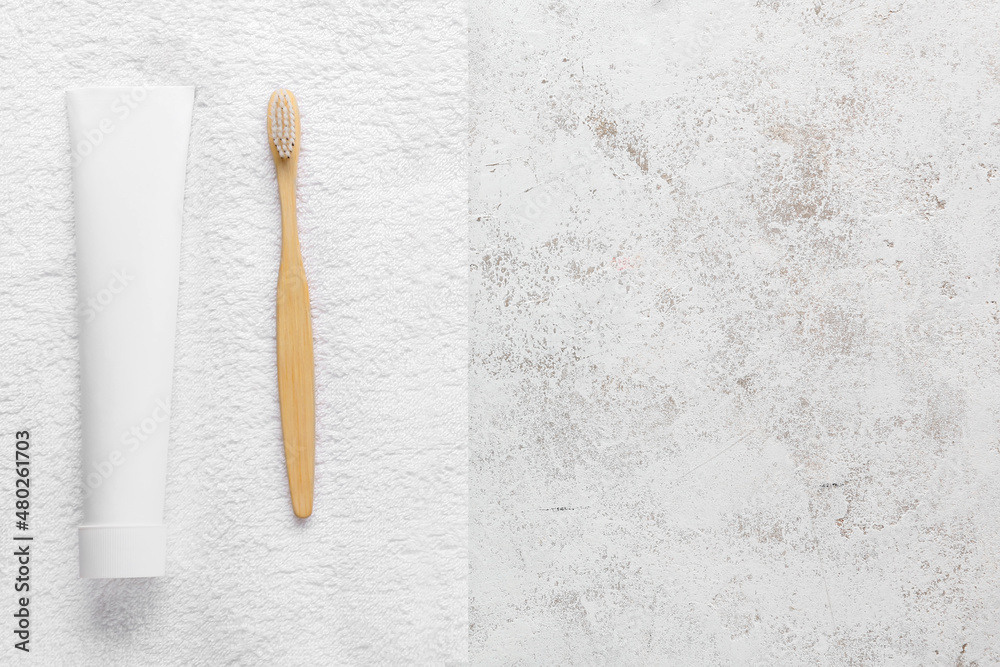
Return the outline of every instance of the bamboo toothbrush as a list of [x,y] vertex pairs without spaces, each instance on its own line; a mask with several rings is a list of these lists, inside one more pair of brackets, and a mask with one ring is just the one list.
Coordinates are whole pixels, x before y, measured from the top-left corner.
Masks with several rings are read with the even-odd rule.
[[296,212],[296,180],[300,141],[300,126],[298,106],[294,94],[283,88],[272,93],[268,107],[268,136],[277,176],[282,218],[282,243],[277,292],[276,325],[278,386],[285,454],[293,512],[302,519],[311,515],[313,503],[315,439],[315,407],[313,346],[308,289],[298,239]]

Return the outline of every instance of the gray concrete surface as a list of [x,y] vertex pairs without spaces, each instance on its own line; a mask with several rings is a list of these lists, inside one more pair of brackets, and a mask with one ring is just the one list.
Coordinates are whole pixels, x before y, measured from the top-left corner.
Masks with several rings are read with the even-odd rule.
[[471,274],[470,652],[475,665],[1000,665],[997,563],[1000,372],[1000,245],[995,234],[1000,193],[1000,2],[801,2],[482,2],[470,4],[472,101]]

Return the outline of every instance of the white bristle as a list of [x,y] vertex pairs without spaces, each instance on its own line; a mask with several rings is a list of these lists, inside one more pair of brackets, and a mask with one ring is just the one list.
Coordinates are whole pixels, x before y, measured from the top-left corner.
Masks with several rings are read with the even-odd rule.
[[284,158],[290,158],[296,143],[295,116],[290,97],[285,89],[280,89],[274,97],[273,107],[269,111],[269,118],[272,137],[279,157]]

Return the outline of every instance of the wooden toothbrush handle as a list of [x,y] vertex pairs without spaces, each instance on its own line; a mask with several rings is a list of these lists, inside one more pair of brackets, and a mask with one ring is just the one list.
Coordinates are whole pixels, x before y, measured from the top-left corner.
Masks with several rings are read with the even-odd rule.
[[278,279],[276,325],[278,387],[283,436],[290,491],[294,513],[302,519],[312,514],[314,480],[315,426],[314,359],[309,297],[301,256],[282,258]]

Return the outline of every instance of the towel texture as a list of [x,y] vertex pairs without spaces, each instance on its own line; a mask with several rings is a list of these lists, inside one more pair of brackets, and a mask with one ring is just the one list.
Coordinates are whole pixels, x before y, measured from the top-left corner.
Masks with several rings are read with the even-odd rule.
[[[467,592],[466,527],[466,45],[464,4],[455,0],[418,3],[234,3],[103,2],[5,3],[0,42],[4,43],[0,157],[0,363],[0,455],[12,461],[15,430],[30,430],[32,446],[32,653],[16,657],[22,665],[222,665],[459,664],[466,661]],[[77,578],[77,534],[82,502],[74,236],[65,91],[70,86],[141,83],[197,86],[187,173],[167,495],[168,576],[159,579],[86,581]],[[303,523],[293,517],[288,496],[276,390],[274,304],[280,242],[277,192],[264,122],[269,92],[285,84],[299,96],[303,132],[299,179],[299,226],[313,310],[318,417],[315,514]],[[13,545],[13,472],[0,472],[0,540]],[[0,556],[0,615],[10,620],[14,609],[10,556]],[[0,646],[0,664],[13,657],[12,641]]]

